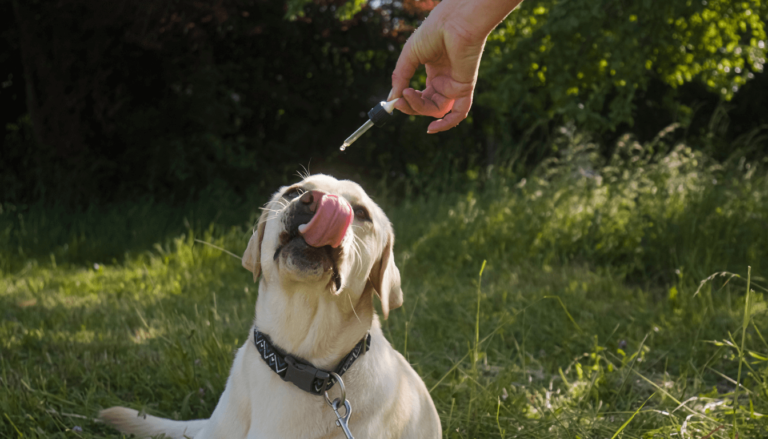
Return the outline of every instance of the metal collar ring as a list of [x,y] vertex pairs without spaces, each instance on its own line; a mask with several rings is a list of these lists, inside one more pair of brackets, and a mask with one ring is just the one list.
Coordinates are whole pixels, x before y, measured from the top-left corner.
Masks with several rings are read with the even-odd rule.
[[[334,372],[330,372],[331,375],[336,381],[339,385],[340,389],[340,404],[344,404],[346,401],[346,390],[343,382],[340,375]],[[330,398],[326,390],[324,394],[326,402],[333,407],[333,403]]]

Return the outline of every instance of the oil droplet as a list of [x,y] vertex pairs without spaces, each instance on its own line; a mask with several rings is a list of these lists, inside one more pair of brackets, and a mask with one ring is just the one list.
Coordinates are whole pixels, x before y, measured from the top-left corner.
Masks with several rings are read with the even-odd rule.
[[343,145],[340,147],[340,151],[343,151],[341,152],[345,151],[345,150],[347,146],[348,145]]

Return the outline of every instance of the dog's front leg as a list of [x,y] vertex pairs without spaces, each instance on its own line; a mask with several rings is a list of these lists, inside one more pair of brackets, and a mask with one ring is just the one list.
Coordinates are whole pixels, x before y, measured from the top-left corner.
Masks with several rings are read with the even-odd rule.
[[248,380],[244,373],[244,363],[249,340],[245,345],[239,349],[234,361],[225,389],[211,417],[205,427],[194,439],[223,438],[230,438],[235,439],[246,438],[251,425],[251,406]]

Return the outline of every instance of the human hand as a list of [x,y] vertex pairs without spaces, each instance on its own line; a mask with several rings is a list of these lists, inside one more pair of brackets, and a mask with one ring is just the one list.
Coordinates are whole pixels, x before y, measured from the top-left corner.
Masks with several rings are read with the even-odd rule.
[[[405,44],[392,75],[392,92],[389,99],[402,97],[394,107],[407,114],[432,116],[439,119],[428,126],[428,133],[436,133],[455,127],[466,118],[471,107],[481,57],[486,39],[495,26],[523,0],[443,0],[431,13]],[[408,87],[410,80],[418,67],[422,64],[426,66],[427,79],[424,91],[418,91]]]

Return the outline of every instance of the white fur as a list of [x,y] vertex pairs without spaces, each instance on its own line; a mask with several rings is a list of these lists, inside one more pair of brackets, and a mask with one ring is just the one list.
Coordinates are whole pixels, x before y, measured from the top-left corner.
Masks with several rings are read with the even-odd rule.
[[[281,188],[268,204],[243,259],[243,265],[254,273],[255,280],[261,273],[254,325],[270,336],[274,344],[320,368],[333,369],[369,330],[372,336],[371,349],[359,358],[343,376],[352,410],[349,427],[355,438],[441,438],[441,426],[436,410],[424,383],[401,354],[394,350],[384,336],[373,307],[373,294],[380,296],[384,316],[401,304],[400,277],[392,255],[394,236],[386,216],[357,184],[321,175],[308,177],[296,186],[304,190],[317,190],[345,197],[353,206],[364,206],[370,214],[371,222],[356,219],[342,242],[342,255],[336,263],[342,278],[342,288],[334,288],[330,271],[302,268],[286,251],[274,260],[285,225],[282,220],[290,204],[299,201],[282,199],[282,195],[291,188]],[[139,417],[137,411],[121,407],[114,407],[100,412],[100,418],[123,432],[145,437],[163,434],[175,438],[344,438],[342,430],[334,424],[337,418],[323,397],[312,395],[283,380],[267,366],[254,346],[251,329],[249,338],[237,352],[226,387],[210,420],[174,421],[149,416]],[[337,384],[329,393],[333,399],[339,395]]]

